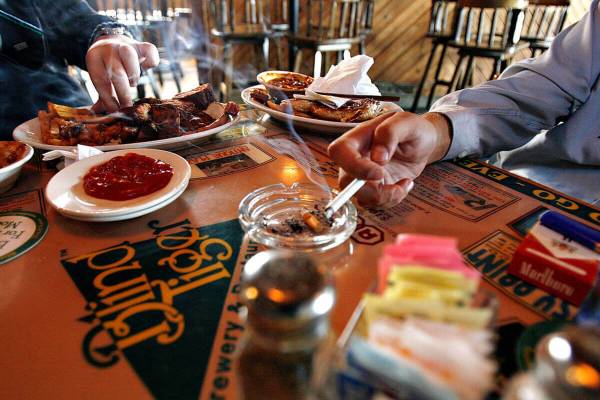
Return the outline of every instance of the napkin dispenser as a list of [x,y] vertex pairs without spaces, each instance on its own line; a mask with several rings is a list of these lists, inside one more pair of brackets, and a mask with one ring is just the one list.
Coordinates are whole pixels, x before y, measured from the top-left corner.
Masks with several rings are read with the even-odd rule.
[[598,252],[598,243],[600,243],[600,232],[590,228],[559,213],[550,211],[544,214],[527,235],[516,251],[508,269],[509,273],[518,277],[525,281],[577,306],[581,304],[597,281],[598,270],[600,263],[600,256]]

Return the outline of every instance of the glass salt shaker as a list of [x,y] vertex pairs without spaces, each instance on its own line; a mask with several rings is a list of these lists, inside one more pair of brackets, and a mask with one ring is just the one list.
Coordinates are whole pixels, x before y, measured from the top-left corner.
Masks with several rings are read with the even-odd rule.
[[503,397],[504,400],[565,400],[570,399],[585,400],[600,399],[600,327],[571,327],[562,331],[548,335],[537,345],[535,367],[531,371],[517,375],[510,382]]
[[261,250],[270,249],[287,249],[306,253],[313,257],[318,258],[320,262],[332,269],[340,268],[346,265],[353,253],[353,244],[349,239],[355,230],[357,223],[357,211],[353,204],[349,202],[345,204],[323,225],[324,229],[318,233],[311,230],[303,221],[303,216],[307,213],[324,214],[324,209],[330,198],[329,192],[321,187],[313,184],[303,184],[295,183],[290,186],[279,184],[272,185],[257,189],[246,196],[241,202],[239,208],[239,219],[242,227],[250,240],[258,244]]
[[294,400],[316,398],[316,392],[325,374],[333,341],[329,328],[329,314],[335,302],[335,291],[326,269],[305,253],[275,250],[258,253],[246,263],[242,275],[240,296],[245,308],[246,329],[239,353],[237,366],[240,398],[248,400],[261,399]]

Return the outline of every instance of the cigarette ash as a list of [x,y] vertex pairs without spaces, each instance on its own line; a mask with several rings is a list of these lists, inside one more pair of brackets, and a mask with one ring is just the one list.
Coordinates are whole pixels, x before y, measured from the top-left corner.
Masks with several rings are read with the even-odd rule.
[[[263,221],[263,227],[273,234],[288,237],[309,236],[313,236],[324,233],[325,230],[332,227],[334,221],[333,217],[327,219],[324,208],[319,204],[316,204],[312,210],[294,210],[290,215],[283,219],[274,221],[266,218]],[[314,224],[307,223],[307,215],[315,218],[320,228],[315,229]]]

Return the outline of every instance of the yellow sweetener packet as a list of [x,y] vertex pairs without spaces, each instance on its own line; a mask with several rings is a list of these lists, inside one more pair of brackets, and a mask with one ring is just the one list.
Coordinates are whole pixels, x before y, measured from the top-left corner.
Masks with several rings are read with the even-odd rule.
[[450,305],[438,299],[409,298],[401,299],[386,298],[375,294],[366,293],[364,297],[365,303],[364,316],[368,325],[369,323],[378,317],[385,316],[402,319],[410,315],[438,321],[454,323],[471,328],[484,328],[489,326],[493,316],[493,310],[490,308],[478,308]]

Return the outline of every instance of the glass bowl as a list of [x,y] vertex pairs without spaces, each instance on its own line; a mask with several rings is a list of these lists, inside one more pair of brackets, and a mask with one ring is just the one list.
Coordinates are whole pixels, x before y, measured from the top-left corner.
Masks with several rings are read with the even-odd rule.
[[314,184],[305,184],[295,183],[290,186],[282,184],[276,184],[257,189],[246,196],[241,202],[239,208],[239,219],[242,227],[252,240],[270,248],[285,248],[297,250],[320,252],[331,249],[347,241],[354,231],[357,223],[357,211],[353,204],[348,202],[335,213],[330,220],[330,226],[326,226],[322,232],[316,233],[307,228],[290,232],[290,221],[298,222],[303,224],[302,216],[307,212],[323,210],[331,197],[330,191]]

